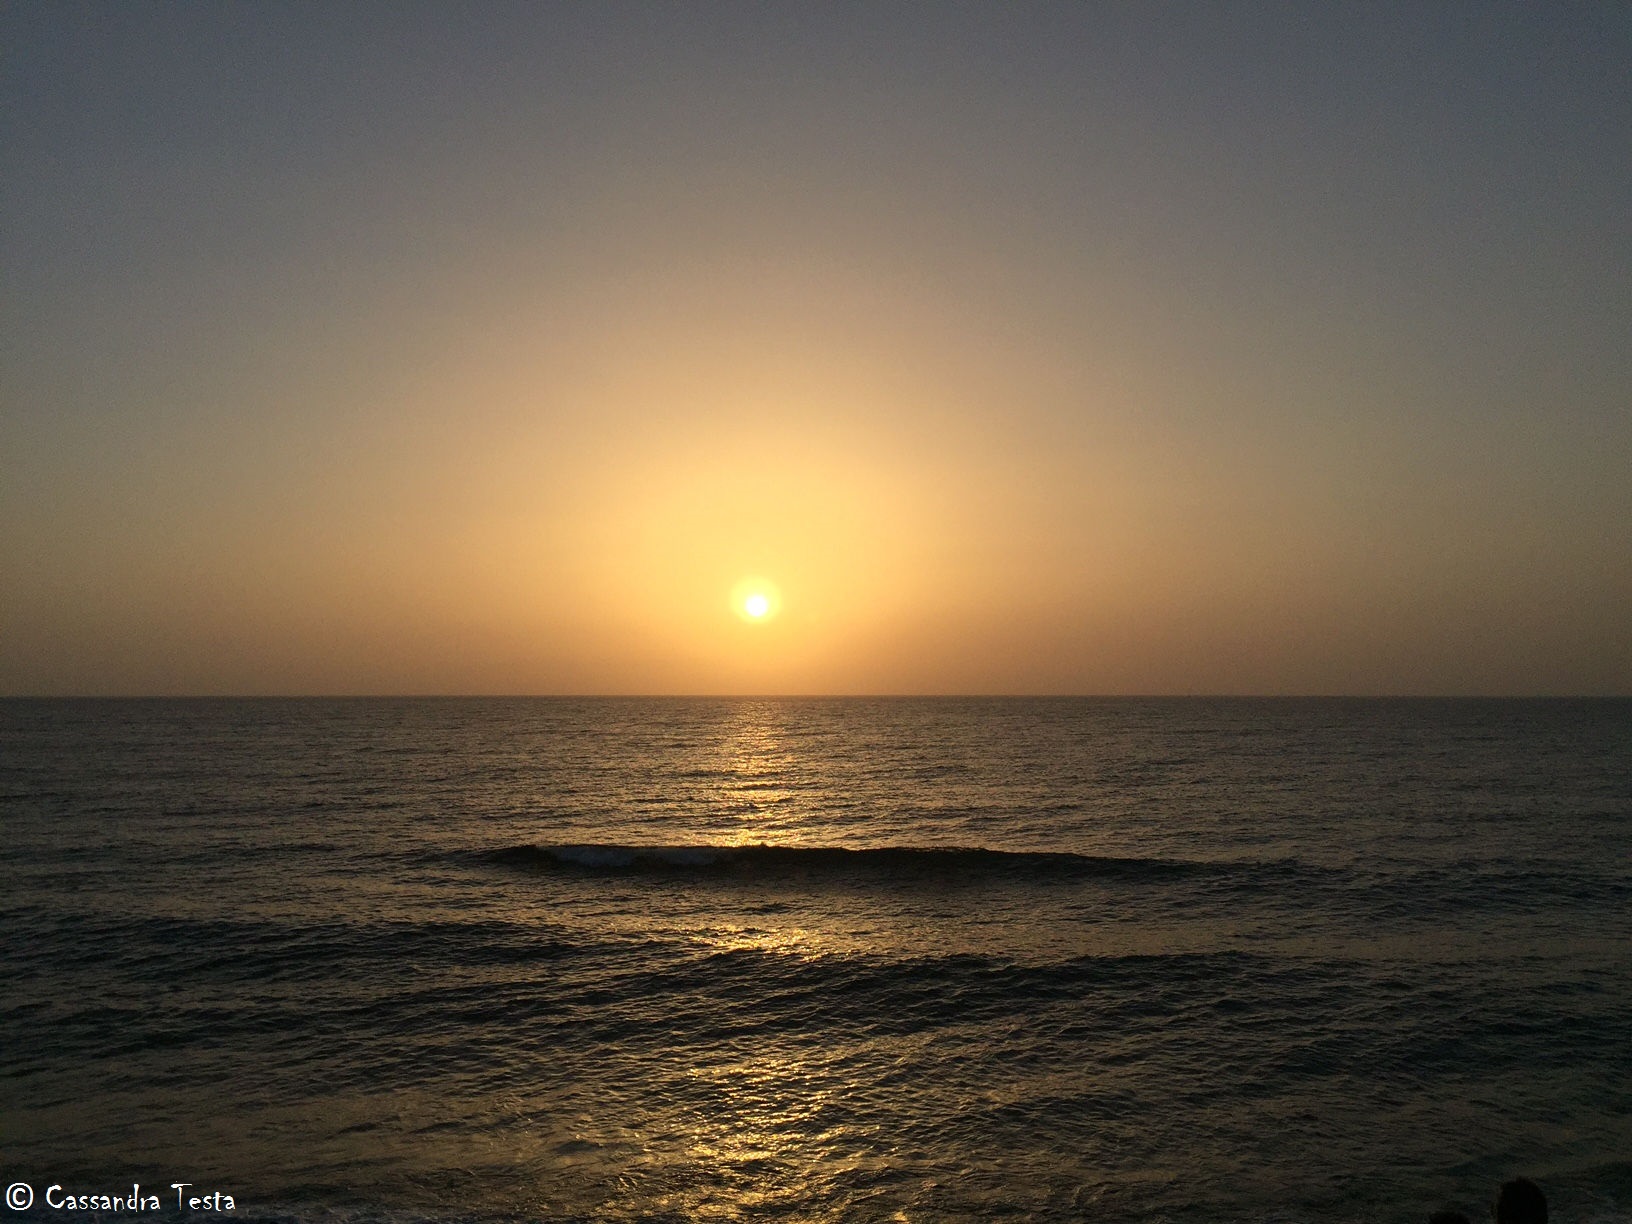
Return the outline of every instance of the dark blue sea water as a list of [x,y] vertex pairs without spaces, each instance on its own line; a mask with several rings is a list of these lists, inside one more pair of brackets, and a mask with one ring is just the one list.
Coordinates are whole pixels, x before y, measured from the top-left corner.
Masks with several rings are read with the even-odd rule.
[[1217,700],[200,700],[0,702],[0,981],[0,1174],[36,1195],[23,1219],[64,1219],[45,1196],[153,1194],[226,1192],[247,1219],[1417,1221],[1448,1205],[1478,1216],[1499,1181],[1523,1172],[1544,1184],[1559,1220],[1632,1221],[1632,701]]

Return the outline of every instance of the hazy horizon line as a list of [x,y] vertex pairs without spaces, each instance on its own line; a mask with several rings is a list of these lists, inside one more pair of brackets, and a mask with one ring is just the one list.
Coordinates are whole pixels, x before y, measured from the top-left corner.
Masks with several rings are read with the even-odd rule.
[[469,701],[492,700],[543,701],[773,701],[837,701],[858,700],[913,701],[1031,700],[1036,701],[1205,701],[1212,700],[1293,701],[1632,701],[1632,693],[1371,693],[1315,692],[1295,693],[1210,692],[1190,693],[1057,693],[1011,692],[928,693],[895,692],[777,693],[735,693],[713,692],[683,693],[639,692],[523,693],[462,692],[438,693],[371,693],[349,692],[275,693],[237,692],[229,693],[0,693],[0,701],[303,701],[324,700],[347,701]]

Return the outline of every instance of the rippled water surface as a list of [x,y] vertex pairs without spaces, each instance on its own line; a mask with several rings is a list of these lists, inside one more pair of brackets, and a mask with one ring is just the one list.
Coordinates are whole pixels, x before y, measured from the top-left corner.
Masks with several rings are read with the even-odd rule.
[[252,1219],[1419,1220],[1446,1205],[1477,1215],[1498,1180],[1523,1172],[1544,1183],[1560,1220],[1632,1220],[1632,701],[812,700],[0,701],[0,789],[6,848],[0,875],[1,1159],[6,1180],[85,1193],[223,1188]]

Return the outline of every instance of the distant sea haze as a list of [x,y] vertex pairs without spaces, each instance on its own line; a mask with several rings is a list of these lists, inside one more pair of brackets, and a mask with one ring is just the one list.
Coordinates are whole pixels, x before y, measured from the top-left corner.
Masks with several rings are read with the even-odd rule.
[[1029,1220],[1415,1222],[1447,1206],[1479,1219],[1499,1182],[1522,1173],[1544,1186],[1557,1221],[1632,1221],[1632,700],[721,699],[6,700],[0,703],[0,930],[4,1173],[33,1197],[16,1219],[61,1219],[45,1194],[81,1196],[222,1196],[246,1220]]

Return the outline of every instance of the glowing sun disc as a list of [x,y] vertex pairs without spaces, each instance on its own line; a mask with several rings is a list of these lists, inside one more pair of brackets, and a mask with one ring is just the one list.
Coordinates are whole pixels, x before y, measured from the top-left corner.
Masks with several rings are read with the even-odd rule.
[[750,623],[762,623],[773,618],[780,607],[780,595],[775,585],[762,578],[747,578],[737,584],[732,593],[730,602],[733,609],[741,619]]

